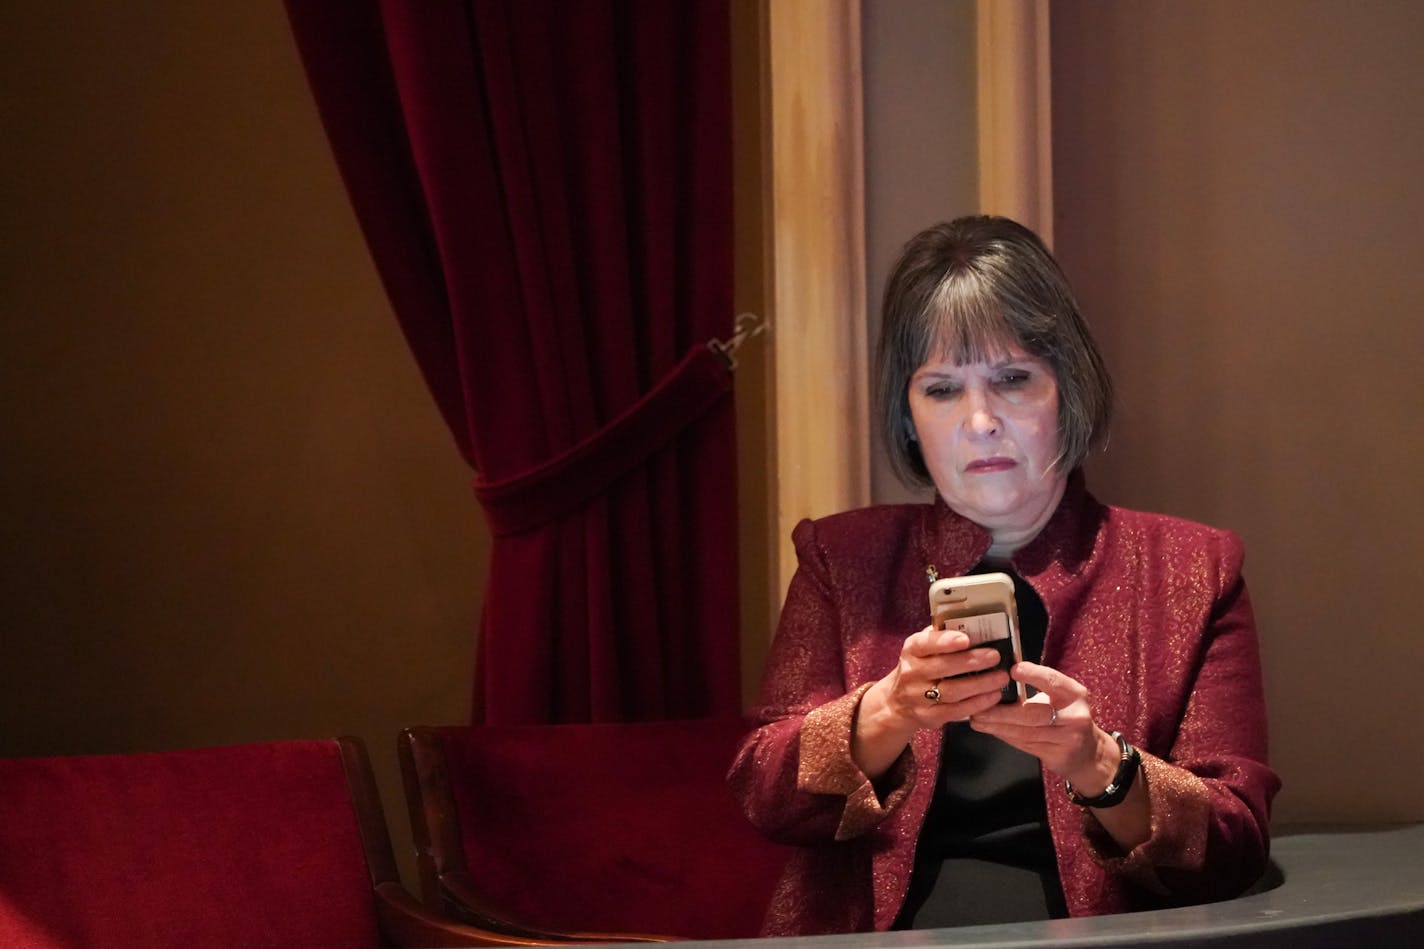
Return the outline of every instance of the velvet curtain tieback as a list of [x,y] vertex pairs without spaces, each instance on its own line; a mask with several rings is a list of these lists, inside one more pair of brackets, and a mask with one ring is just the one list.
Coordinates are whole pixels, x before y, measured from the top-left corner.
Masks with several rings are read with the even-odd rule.
[[732,374],[727,358],[706,344],[698,344],[648,393],[604,427],[574,446],[522,474],[496,482],[475,478],[474,491],[484,510],[488,527],[495,536],[518,534],[562,518],[607,491],[616,480],[640,466],[730,393]]

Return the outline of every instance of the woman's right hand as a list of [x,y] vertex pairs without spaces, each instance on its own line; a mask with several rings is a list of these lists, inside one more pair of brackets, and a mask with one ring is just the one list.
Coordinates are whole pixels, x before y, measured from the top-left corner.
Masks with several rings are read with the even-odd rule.
[[993,648],[970,648],[970,638],[961,631],[926,628],[905,639],[897,665],[861,697],[850,750],[861,770],[872,779],[879,777],[895,762],[917,729],[942,727],[947,722],[966,719],[999,703],[1001,689],[1009,682],[1007,673],[994,668],[1001,658]]

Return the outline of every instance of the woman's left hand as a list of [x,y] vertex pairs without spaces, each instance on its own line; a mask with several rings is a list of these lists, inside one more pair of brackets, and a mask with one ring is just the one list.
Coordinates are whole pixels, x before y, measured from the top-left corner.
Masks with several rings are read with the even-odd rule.
[[1094,724],[1087,688],[1074,679],[1050,667],[1028,662],[1019,662],[1009,671],[1012,678],[1038,690],[1037,694],[1020,704],[995,706],[972,716],[969,722],[974,729],[994,736],[1040,760],[1044,766],[1091,795],[1104,789],[1111,780],[1120,757],[1117,744],[1110,734]]

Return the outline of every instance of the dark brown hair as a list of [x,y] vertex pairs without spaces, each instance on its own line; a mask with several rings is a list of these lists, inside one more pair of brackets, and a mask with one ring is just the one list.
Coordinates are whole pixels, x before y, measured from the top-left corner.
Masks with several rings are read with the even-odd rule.
[[920,232],[906,244],[888,280],[884,294],[878,365],[877,399],[891,462],[898,475],[909,484],[933,484],[913,432],[908,401],[909,379],[933,354],[948,353],[961,363],[998,357],[1013,344],[1049,363],[1055,375],[1059,394],[1058,455],[1054,466],[1067,473],[1082,464],[1090,450],[1106,441],[1113,400],[1112,384],[1104,362],[1081,315],[1064,273],[1034,232],[1005,217],[975,216],[938,224]]

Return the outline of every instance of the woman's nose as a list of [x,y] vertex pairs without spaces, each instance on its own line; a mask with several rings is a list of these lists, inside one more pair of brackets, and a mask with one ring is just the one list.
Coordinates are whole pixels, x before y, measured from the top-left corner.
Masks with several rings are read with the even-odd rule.
[[982,394],[972,394],[968,401],[969,416],[967,422],[969,433],[980,436],[991,436],[999,433],[1001,426],[1001,422],[987,397]]

